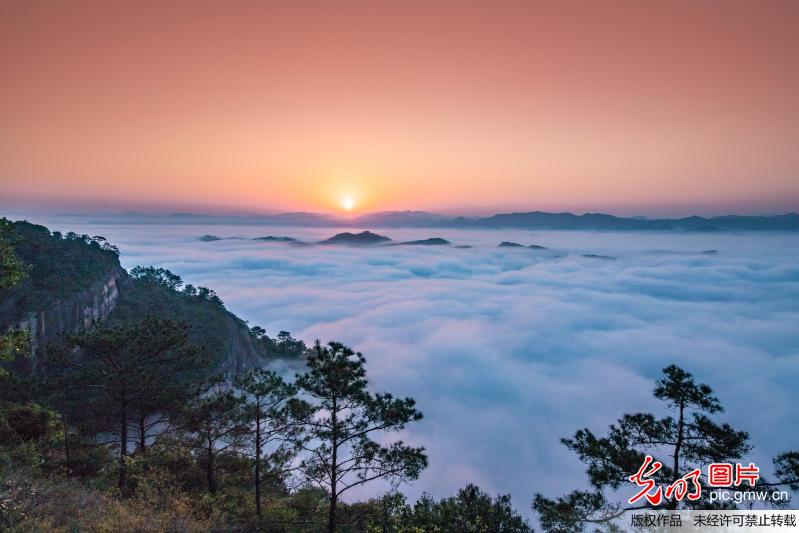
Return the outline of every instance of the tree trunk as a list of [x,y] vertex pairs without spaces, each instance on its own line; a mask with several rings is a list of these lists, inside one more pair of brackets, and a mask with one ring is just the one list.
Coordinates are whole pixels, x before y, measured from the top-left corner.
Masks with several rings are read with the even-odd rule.
[[333,407],[331,411],[331,442],[332,446],[331,469],[330,501],[328,523],[328,533],[336,533],[336,525],[337,489],[337,434],[338,430],[337,423],[337,404],[335,399],[333,399]]
[[213,444],[210,438],[208,442],[207,455],[206,473],[207,479],[208,489],[212,494],[215,493],[217,488],[214,474],[215,466],[215,458],[213,448]]
[[[679,462],[681,449],[684,438],[684,411],[685,407],[684,404],[680,404],[679,408],[679,412],[677,432],[677,437],[674,450],[673,459],[673,482],[680,478],[679,469]],[[669,501],[667,507],[673,510],[677,508],[678,502],[674,499]]]
[[255,495],[256,515],[261,516],[261,487],[260,470],[261,448],[261,418],[260,407],[258,407],[258,411],[256,415],[255,451]]
[[67,472],[70,472],[70,458],[69,435],[68,426],[66,416],[62,411],[63,438],[64,438],[65,465]]
[[331,493],[331,497],[329,509],[328,526],[328,533],[336,533],[336,513],[337,497]]
[[128,428],[127,405],[124,399],[124,394],[123,392],[120,416],[120,443],[119,462],[118,483],[118,487],[121,492],[124,492],[126,481],[126,462],[127,452]]
[[145,426],[146,422],[146,416],[143,415],[139,417],[139,451],[143,453],[146,449],[146,430]]

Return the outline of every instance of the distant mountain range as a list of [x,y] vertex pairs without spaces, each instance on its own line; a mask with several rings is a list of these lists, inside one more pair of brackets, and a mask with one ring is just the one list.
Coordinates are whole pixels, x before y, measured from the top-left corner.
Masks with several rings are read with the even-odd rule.
[[396,211],[372,213],[350,218],[312,212],[293,212],[270,215],[217,215],[186,213],[163,214],[150,214],[130,211],[121,214],[88,216],[96,221],[124,223],[215,224],[251,224],[322,227],[399,227],[460,228],[505,228],[528,229],[634,231],[647,230],[706,232],[725,231],[799,231],[799,214],[795,213],[770,216],[753,216],[731,215],[708,217],[693,216],[681,218],[620,217],[601,213],[590,213],[579,215],[568,213],[554,213],[537,211],[495,214],[490,216],[456,217],[420,211]]

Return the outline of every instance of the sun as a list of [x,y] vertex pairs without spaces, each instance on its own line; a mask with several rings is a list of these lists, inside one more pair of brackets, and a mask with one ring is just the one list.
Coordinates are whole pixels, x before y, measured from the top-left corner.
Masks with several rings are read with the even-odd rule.
[[347,211],[351,211],[354,208],[355,204],[353,199],[351,198],[346,198],[342,199],[341,204],[342,208]]

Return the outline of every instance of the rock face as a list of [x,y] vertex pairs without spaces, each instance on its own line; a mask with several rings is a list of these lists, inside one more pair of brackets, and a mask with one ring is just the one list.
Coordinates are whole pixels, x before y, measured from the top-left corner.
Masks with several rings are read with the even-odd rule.
[[204,357],[215,366],[211,370],[233,374],[244,369],[261,366],[265,360],[279,357],[279,349],[252,333],[247,323],[227,310],[219,298],[211,299],[209,289],[207,295],[190,294],[155,281],[132,277],[120,266],[117,249],[107,248],[105,239],[70,233],[66,235],[50,232],[47,228],[25,222],[14,222],[15,227],[21,238],[15,248],[15,254],[30,267],[27,277],[10,289],[0,290],[0,333],[15,330],[28,331],[31,342],[31,357],[18,357],[10,364],[22,375],[47,372],[47,345],[61,341],[72,334],[88,331],[101,321],[111,326],[130,320],[137,321],[149,314],[184,322],[189,326],[189,339],[205,352]]
[[230,319],[224,321],[227,332],[226,340],[227,356],[221,359],[214,371],[232,378],[250,370],[263,367],[266,361],[276,358],[275,354],[271,354],[266,350],[249,334],[247,329],[242,327],[236,320]]
[[98,321],[106,319],[115,307],[119,296],[119,285],[127,283],[129,278],[125,270],[120,267],[115,267],[100,281],[81,292],[74,294],[68,298],[57,302],[46,309],[31,313],[25,318],[9,329],[24,330],[28,331],[32,340],[30,365],[35,371],[41,350],[47,343],[71,334],[87,330]]

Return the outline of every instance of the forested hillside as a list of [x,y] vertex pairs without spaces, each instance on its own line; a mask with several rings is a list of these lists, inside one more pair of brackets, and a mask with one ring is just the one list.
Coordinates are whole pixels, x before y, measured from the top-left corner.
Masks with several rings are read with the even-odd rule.
[[199,348],[210,369],[232,375],[246,369],[259,366],[268,360],[278,357],[297,357],[306,349],[303,343],[292,338],[288,332],[281,332],[271,337],[259,326],[248,327],[247,323],[226,309],[223,302],[212,289],[183,284],[181,278],[167,270],[150,266],[131,269],[131,281],[120,288],[120,296],[116,308],[110,317],[110,324],[117,324],[147,316],[167,317],[188,325],[188,339]]
[[43,226],[20,221],[9,224],[8,231],[16,256],[23,266],[25,275],[17,285],[0,290],[0,332],[11,328],[29,330],[33,355],[37,356],[29,366],[38,368],[40,348],[69,334],[86,330],[98,321],[107,321],[112,324],[146,316],[169,317],[187,324],[190,340],[198,346],[212,371],[231,373],[258,365],[265,360],[277,357],[297,357],[304,349],[304,345],[292,339],[287,332],[281,332],[273,339],[258,327],[251,328],[242,320],[228,311],[213,290],[203,287],[183,286],[179,277],[165,270],[152,267],[133,268],[132,277],[119,265],[118,249],[101,236],[53,232]]
[[17,258],[24,266],[24,277],[17,285],[0,290],[0,327],[7,327],[25,318],[28,313],[36,312],[54,306],[57,302],[66,300],[105,280],[110,273],[119,268],[118,251],[103,238],[67,233],[52,232],[43,226],[21,221],[9,224],[7,232]]
[[[177,274],[152,266],[135,267],[129,274],[120,268],[116,249],[100,237],[53,234],[41,226],[1,220],[0,239],[4,320],[0,372],[0,531],[256,531],[283,532],[458,531],[524,533],[531,529],[512,507],[509,496],[492,497],[471,484],[452,497],[439,500],[426,496],[413,505],[395,491],[361,503],[345,503],[349,490],[380,479],[396,484],[415,480],[428,463],[424,448],[411,446],[389,436],[423,417],[412,399],[370,392],[363,355],[339,343],[317,344],[310,350],[284,330],[271,338],[263,328],[249,326],[226,309],[212,289],[184,284]],[[302,358],[308,370],[291,382],[261,365],[274,357]],[[34,358],[39,365],[19,365]],[[53,315],[53,308],[70,311]]]

